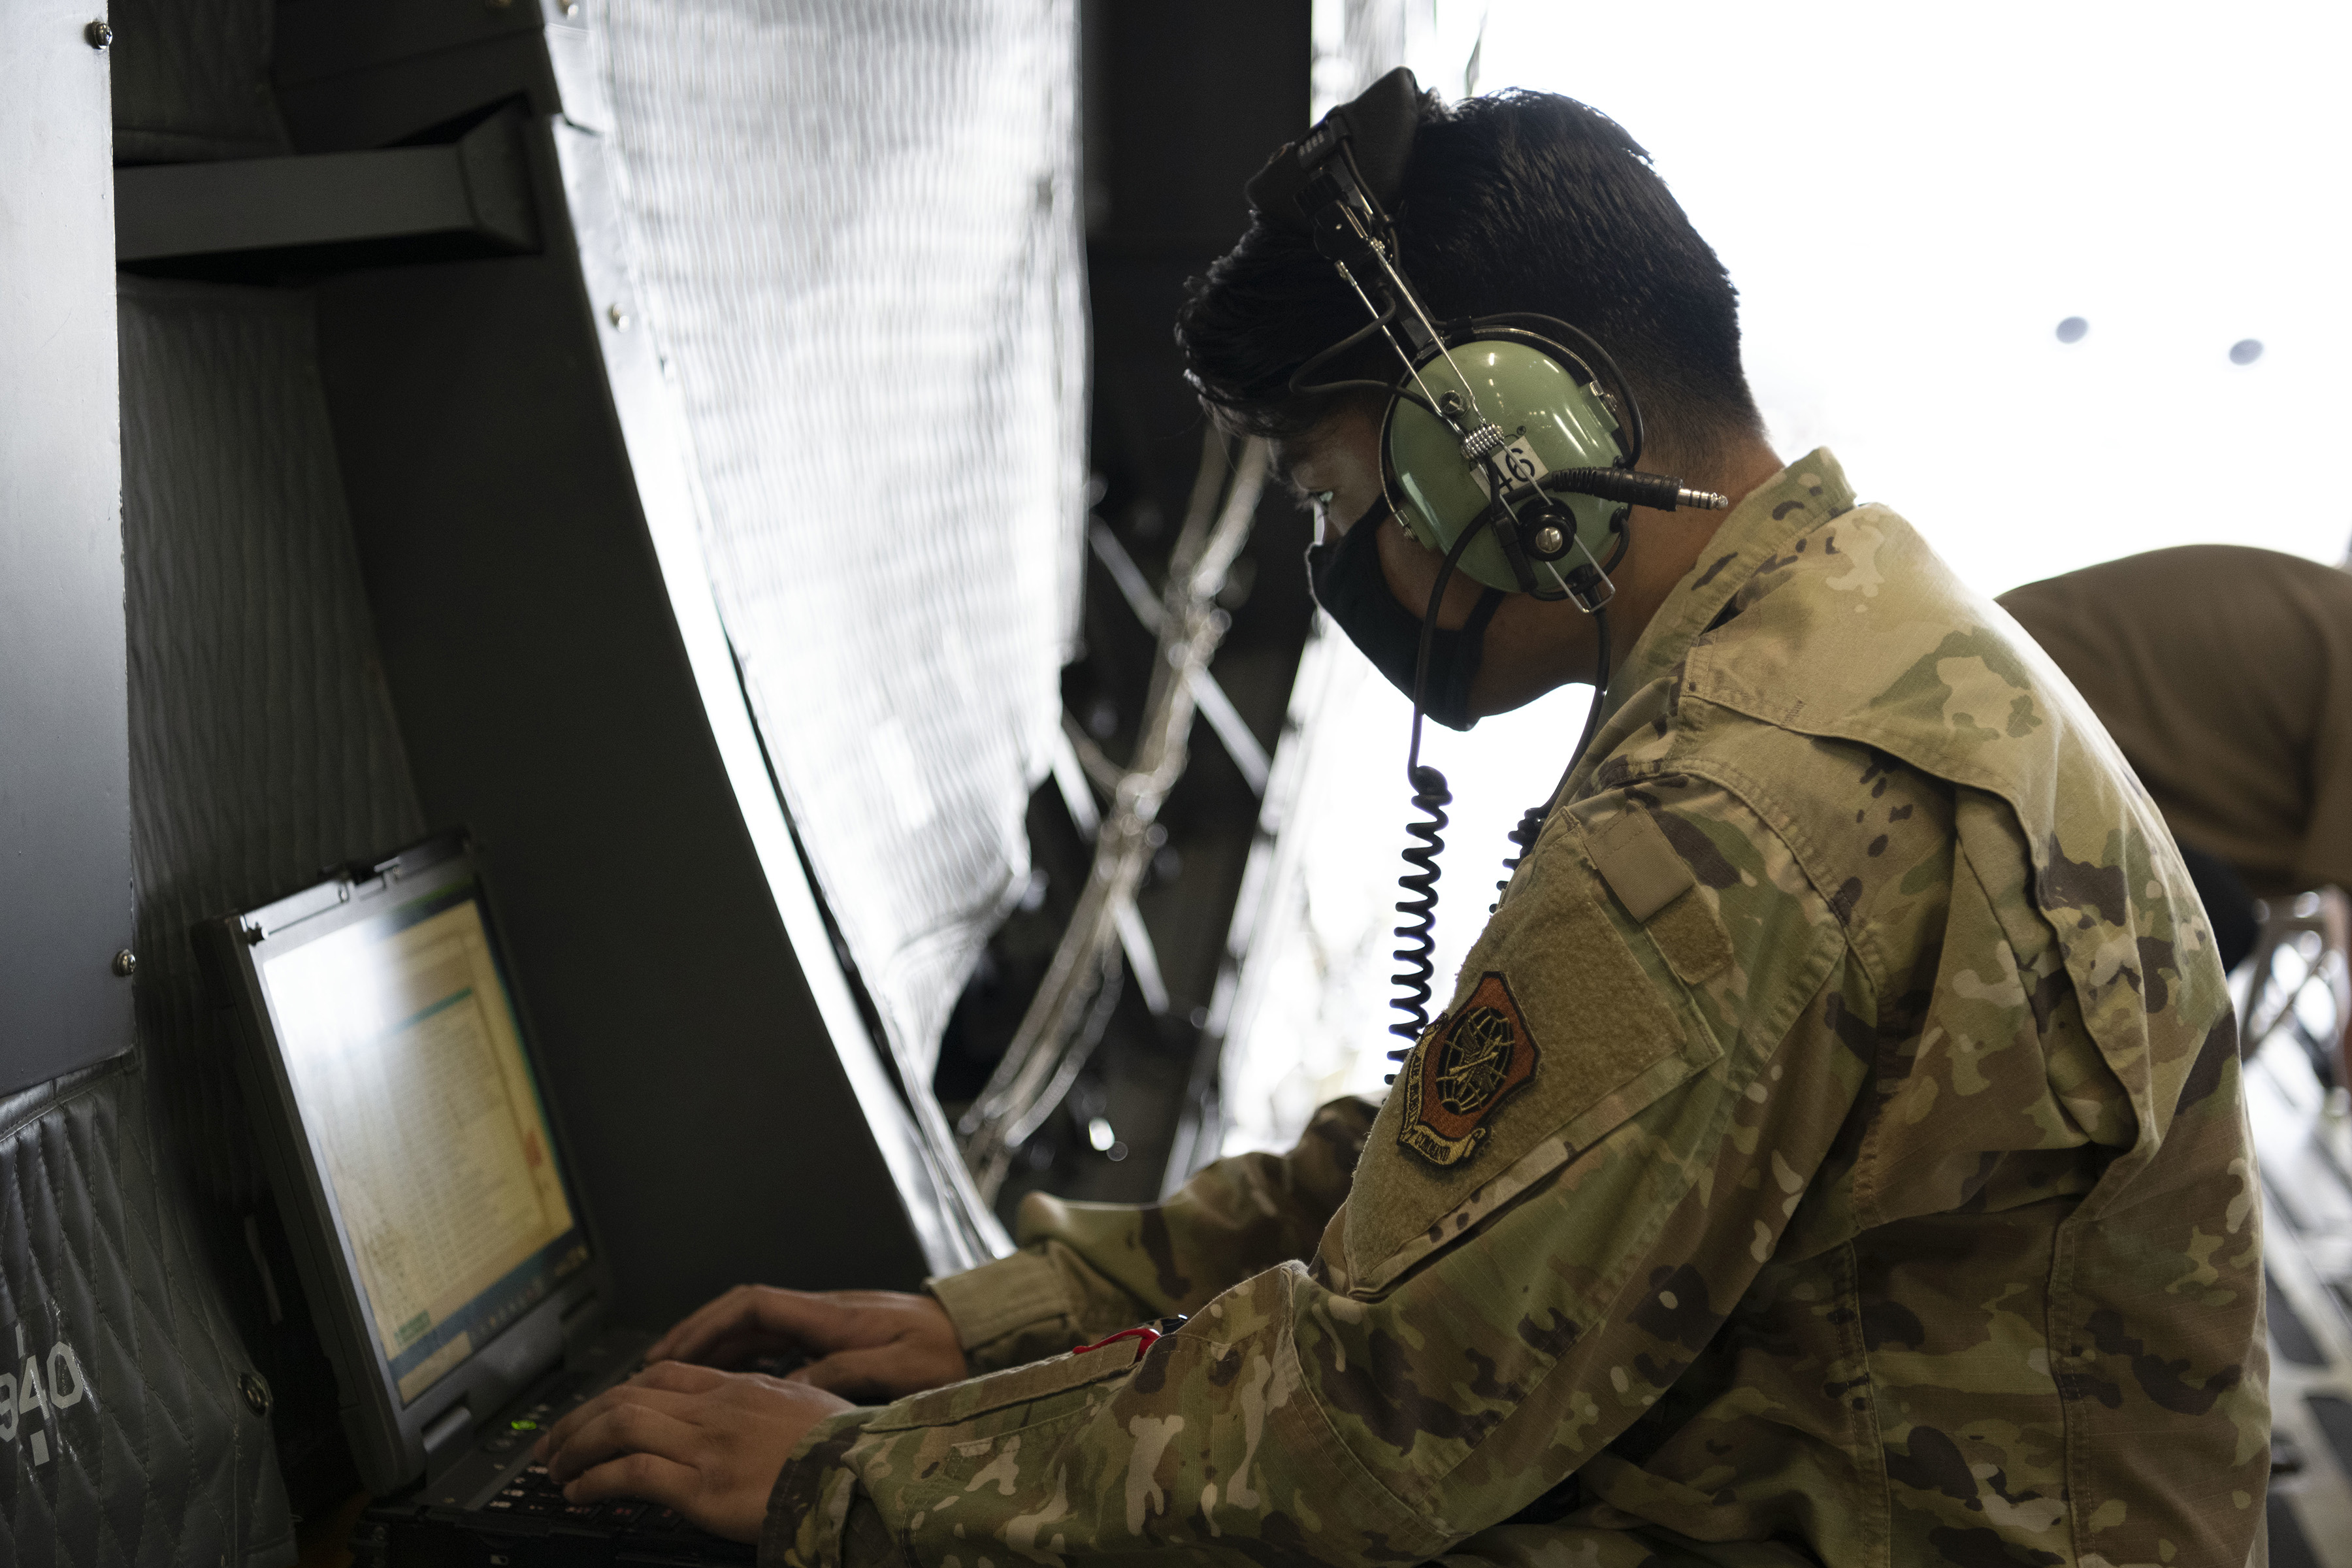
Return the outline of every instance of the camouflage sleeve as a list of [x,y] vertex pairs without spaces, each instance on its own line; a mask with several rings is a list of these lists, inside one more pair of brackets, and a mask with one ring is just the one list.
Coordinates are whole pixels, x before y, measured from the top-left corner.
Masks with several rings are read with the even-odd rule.
[[1024,1200],[1016,1220],[1017,1253],[974,1269],[929,1280],[927,1286],[954,1321],[971,1369],[983,1373],[1037,1360],[1150,1319],[1194,1311],[1225,1289],[1285,1260],[1305,1260],[1345,1194],[1376,1105],[1360,1099],[1342,1099],[1320,1108],[1287,1154],[1244,1154],[1212,1163],[1161,1204],[1137,1205],[1070,1202],[1034,1193]]
[[1638,805],[1559,814],[1466,963],[1454,1008],[1422,1038],[1373,1123],[1348,1203],[1327,1231],[1313,1268],[1287,1261],[1226,1290],[1136,1359],[1125,1343],[1034,1363],[845,1417],[780,1479],[770,1558],[807,1568],[861,1567],[852,1508],[870,1502],[898,1556],[946,1568],[1139,1550],[1200,1562],[1297,1558],[1367,1565],[1422,1562],[1535,1501],[1656,1406],[1767,1259],[1849,1110],[1862,1077],[1824,1016],[1848,982],[1841,925],[1771,833],[1725,795],[1683,790],[1672,834],[1691,834],[1720,875],[1696,880],[1653,822],[1601,852],[1632,890],[1631,905],[1598,870],[1592,839]]

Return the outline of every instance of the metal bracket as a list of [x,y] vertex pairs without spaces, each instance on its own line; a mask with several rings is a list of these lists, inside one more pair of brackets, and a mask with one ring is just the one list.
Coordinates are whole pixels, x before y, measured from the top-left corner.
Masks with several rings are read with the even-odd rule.
[[1541,563],[1545,569],[1579,609],[1590,616],[1613,600],[1614,586],[1605,569],[1584,543],[1580,533],[1574,536],[1575,546],[1590,565],[1601,588],[1599,596],[1589,600],[1566,580],[1549,561]]

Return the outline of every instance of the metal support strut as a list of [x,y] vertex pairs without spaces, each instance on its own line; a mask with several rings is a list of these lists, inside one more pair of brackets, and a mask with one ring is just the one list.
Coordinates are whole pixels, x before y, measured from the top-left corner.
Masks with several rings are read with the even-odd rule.
[[1227,629],[1228,618],[1214,602],[1234,561],[1246,542],[1270,468],[1267,444],[1255,437],[1244,443],[1224,484],[1229,458],[1223,437],[1212,430],[1205,438],[1202,472],[1174,550],[1160,614],[1155,665],[1134,754],[1107,791],[1111,797],[1097,833],[1091,873],[1036,994],[984,1089],[958,1124],[964,1160],[983,1199],[992,1201],[1009,1172],[1013,1156],[1058,1105],[1102,1035],[1116,979],[1121,921],[1131,917],[1136,895],[1153,850],[1150,829],[1188,761],[1187,742],[1207,667]]

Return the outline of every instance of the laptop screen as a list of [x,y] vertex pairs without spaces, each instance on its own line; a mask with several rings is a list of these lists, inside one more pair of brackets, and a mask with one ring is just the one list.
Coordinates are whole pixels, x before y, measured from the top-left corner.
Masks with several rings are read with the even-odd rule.
[[341,1215],[373,1329],[404,1405],[410,1405],[588,1261],[588,1247],[567,1198],[544,1112],[471,882],[465,880],[265,958],[258,963],[289,1079]]

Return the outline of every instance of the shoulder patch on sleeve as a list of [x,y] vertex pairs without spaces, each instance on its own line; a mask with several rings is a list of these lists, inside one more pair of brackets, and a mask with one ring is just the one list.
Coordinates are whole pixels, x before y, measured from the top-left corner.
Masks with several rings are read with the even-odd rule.
[[1455,1164],[1468,1157],[1486,1137],[1485,1120],[1502,1102],[1533,1077],[1540,1054],[1503,974],[1486,972],[1470,996],[1439,1026],[1433,1047],[1414,1053],[1402,1086],[1404,1101],[1399,1141],[1402,1147],[1437,1166]]
[[1593,865],[1632,919],[1643,926],[1679,980],[1694,986],[1714,977],[1731,963],[1733,956],[1728,935],[1705,898],[1696,894],[1696,879],[1688,865],[1674,848],[1650,811],[1631,804],[1602,827],[1586,833]]

